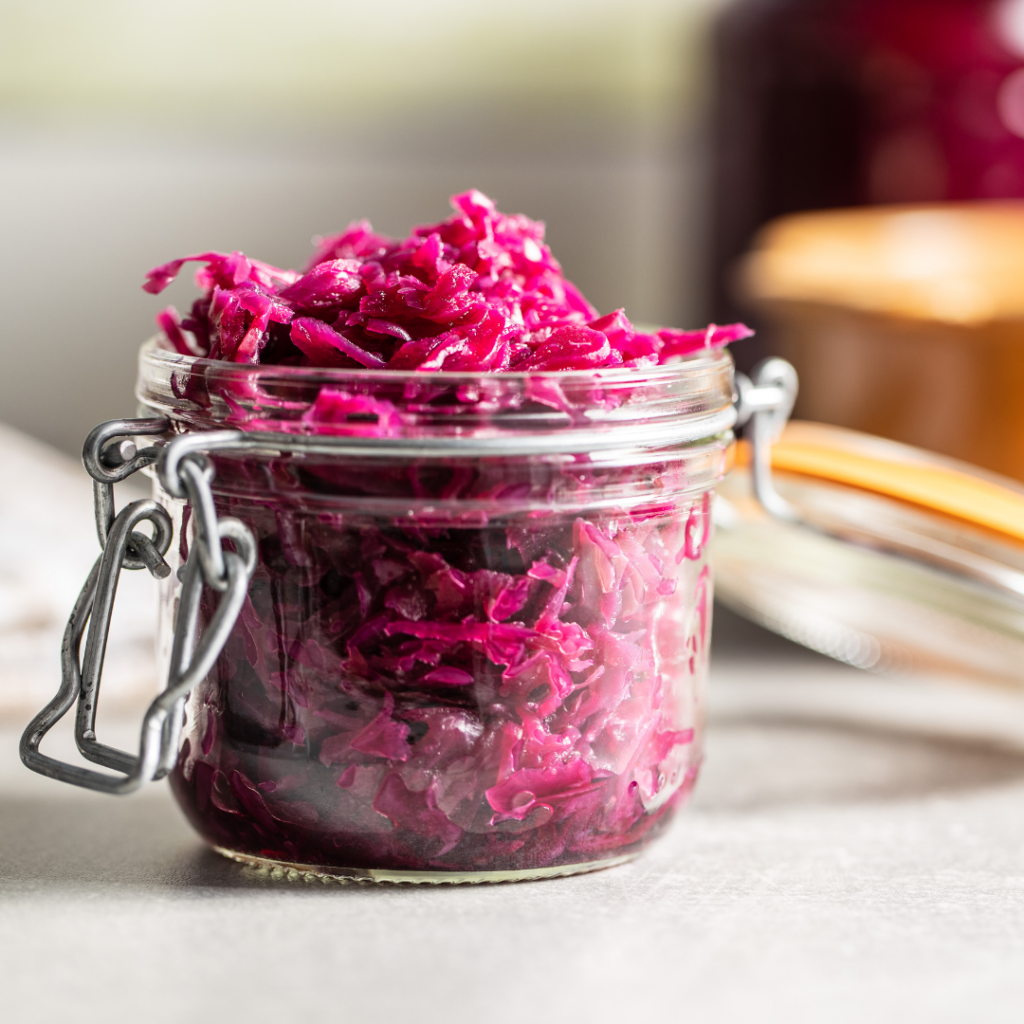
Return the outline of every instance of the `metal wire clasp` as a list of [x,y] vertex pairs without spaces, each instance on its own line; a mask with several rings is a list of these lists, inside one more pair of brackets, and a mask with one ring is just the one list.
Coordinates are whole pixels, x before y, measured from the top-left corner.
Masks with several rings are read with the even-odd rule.
[[798,522],[800,518],[795,509],[775,490],[771,468],[771,447],[779,438],[792,412],[798,389],[797,374],[792,365],[784,359],[774,357],[763,361],[753,371],[753,382],[743,374],[736,374],[737,425],[741,426],[750,421],[751,471],[755,496],[764,509],[775,518],[790,522]]
[[[57,694],[29,725],[21,739],[20,754],[25,766],[51,778],[107,793],[124,794],[168,773],[177,760],[185,699],[192,688],[212,669],[240,612],[256,563],[256,542],[250,530],[237,519],[217,518],[211,488],[214,468],[199,451],[194,436],[184,435],[168,443],[138,449],[133,438],[163,434],[170,426],[165,419],[112,420],[96,428],[85,441],[83,461],[94,482],[94,502],[97,531],[103,552],[94,564],[72,612],[62,642],[62,682]],[[96,711],[111,616],[121,569],[148,569],[155,578],[166,578],[171,571],[163,557],[171,544],[173,529],[167,511],[154,500],[138,500],[115,513],[113,485],[159,459],[162,483],[170,493],[189,500],[195,514],[195,536],[183,573],[182,590],[176,619],[167,687],[149,706],[143,721],[137,756],[100,743],[95,734]],[[84,758],[120,774],[113,775],[62,762],[38,751],[44,735],[78,702],[74,737]],[[215,612],[196,644],[199,608],[204,586],[223,593]],[[135,529],[144,522],[152,524],[152,537]],[[230,539],[235,550],[225,550],[221,541]],[[83,635],[86,639],[84,657],[80,653]]]

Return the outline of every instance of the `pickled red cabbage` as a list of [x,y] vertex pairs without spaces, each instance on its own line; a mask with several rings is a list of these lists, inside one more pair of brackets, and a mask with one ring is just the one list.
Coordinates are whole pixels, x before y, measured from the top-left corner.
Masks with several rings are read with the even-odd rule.
[[[171,782],[199,833],[223,849],[313,865],[449,871],[535,869],[604,859],[637,849],[663,826],[694,780],[700,758],[698,697],[709,631],[709,496],[687,492],[685,454],[673,449],[661,461],[596,466],[587,455],[535,462],[430,458],[367,467],[352,457],[311,460],[225,458],[217,462],[218,511],[246,520],[257,536],[261,555],[247,601],[216,668],[191,696],[186,744]],[[235,253],[201,253],[152,270],[146,288],[159,293],[189,259],[199,261],[201,296],[184,319],[170,308],[157,318],[167,345],[183,354],[239,363],[388,371],[494,371],[531,374],[524,393],[537,409],[580,412],[579,396],[548,375],[577,370],[642,369],[700,353],[751,333],[742,326],[637,332],[621,310],[599,317],[544,246],[542,224],[499,213],[487,197],[472,191],[454,198],[455,216],[397,241],[375,234],[366,221],[322,242],[303,273],[279,269]],[[193,407],[227,409],[220,421],[249,430],[282,430],[386,437],[416,435],[416,409],[437,408],[442,399],[487,412],[487,393],[463,386],[401,387],[388,399],[378,389],[317,386],[306,402],[262,391],[257,379],[213,394],[202,373],[185,370],[174,383]],[[588,384],[586,402],[604,400]]]
[[521,215],[505,215],[481,192],[471,191],[451,198],[456,214],[441,223],[417,227],[403,242],[379,235],[364,220],[321,242],[303,273],[276,268],[239,253],[206,252],[180,258],[150,271],[144,289],[159,294],[190,260],[203,263],[195,278],[203,293],[183,320],[169,308],[157,320],[167,344],[182,353],[242,363],[432,371],[556,371],[651,366],[747,337],[751,332],[741,324],[687,331],[668,329],[638,333],[621,309],[601,317],[568,279],[544,242],[544,225]]

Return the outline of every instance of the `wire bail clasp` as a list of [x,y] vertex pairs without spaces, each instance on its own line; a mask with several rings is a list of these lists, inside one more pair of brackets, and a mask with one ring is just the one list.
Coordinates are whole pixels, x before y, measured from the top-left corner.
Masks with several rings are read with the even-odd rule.
[[771,466],[771,448],[781,435],[791,414],[798,393],[798,379],[794,367],[784,359],[773,357],[759,363],[753,370],[753,381],[740,373],[736,373],[736,388],[737,426],[750,422],[751,472],[755,496],[763,508],[775,518],[794,523],[800,521],[799,513],[775,490]]
[[[139,450],[133,438],[163,434],[170,428],[166,419],[111,420],[92,431],[84,446],[83,461],[94,482],[94,506],[98,537],[103,551],[90,572],[69,619],[62,645],[62,677],[59,692],[30,724],[21,738],[20,755],[27,768],[52,778],[109,794],[125,794],[167,774],[176,762],[187,694],[211,671],[241,611],[256,564],[256,542],[250,530],[237,519],[217,517],[211,487],[214,469],[189,435]],[[148,569],[156,579],[167,578],[171,570],[164,558],[172,540],[173,530],[168,512],[155,500],[136,500],[115,513],[113,485],[157,461],[161,482],[171,495],[189,500],[195,514],[195,538],[182,574],[182,591],[176,619],[167,685],[145,712],[137,755],[99,743],[95,730],[99,691],[112,611],[121,569]],[[74,738],[84,758],[120,774],[112,775],[63,762],[38,751],[43,737],[78,701]],[[195,640],[204,585],[223,595],[198,644]],[[152,524],[152,538],[134,528],[145,522]],[[225,538],[233,543],[234,551],[223,548]],[[84,656],[79,655],[84,635],[86,639]]]

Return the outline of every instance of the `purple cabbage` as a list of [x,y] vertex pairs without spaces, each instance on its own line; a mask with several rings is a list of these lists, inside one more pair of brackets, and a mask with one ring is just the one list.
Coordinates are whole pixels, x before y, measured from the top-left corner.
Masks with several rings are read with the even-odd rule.
[[651,333],[637,332],[621,309],[601,317],[562,272],[544,241],[544,226],[521,215],[504,215],[479,191],[453,196],[454,216],[441,223],[419,227],[403,242],[375,234],[365,220],[322,242],[303,274],[248,259],[243,253],[206,252],[178,259],[149,271],[144,289],[157,295],[173,280],[187,261],[198,261],[197,283],[204,292],[183,320],[170,308],[159,315],[158,324],[167,343],[178,352],[243,363],[433,371],[544,371],[651,366],[750,336],[742,324],[691,331],[664,329]]
[[[280,861],[334,867],[452,871],[529,870],[601,860],[638,849],[662,829],[695,780],[700,760],[701,686],[706,665],[710,607],[708,494],[693,496],[686,451],[667,450],[661,462],[596,464],[586,453],[559,459],[382,459],[218,457],[216,482],[218,512],[243,518],[258,538],[260,557],[248,598],[221,658],[190,699],[186,739],[171,784],[197,830],[220,848]],[[566,279],[544,244],[541,224],[502,213],[475,191],[452,199],[456,215],[398,242],[376,235],[365,221],[323,241],[304,274],[279,270],[236,253],[197,255],[202,296],[184,319],[167,309],[157,317],[168,348],[234,363],[381,371],[378,385],[275,390],[243,375],[226,384],[201,361],[176,373],[172,385],[183,401],[178,430],[221,421],[248,429],[391,437],[416,436],[428,413],[459,420],[464,436],[510,409],[567,414],[575,421],[628,399],[594,379],[569,386],[559,371],[649,368],[747,336],[743,325],[694,331],[636,332],[621,310],[601,318]],[[515,402],[487,383],[387,384],[390,370],[532,372]],[[186,262],[181,259],[150,272],[147,290],[160,292]]]
[[692,785],[700,762],[700,689],[708,641],[710,588],[706,552],[710,506],[706,496],[659,512],[645,509],[458,525],[409,526],[375,515],[314,513],[278,503],[222,499],[222,511],[243,516],[259,538],[261,558],[245,607],[218,665],[191,698],[186,742],[172,782],[197,831],[219,847],[294,864],[425,870],[523,870],[594,861],[637,849],[659,832]]

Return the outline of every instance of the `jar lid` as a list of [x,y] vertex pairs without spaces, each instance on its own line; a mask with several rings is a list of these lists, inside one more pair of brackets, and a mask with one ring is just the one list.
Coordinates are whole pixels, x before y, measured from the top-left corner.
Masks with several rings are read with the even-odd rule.
[[986,202],[877,207],[803,213],[780,218],[763,229],[739,269],[738,286],[745,297],[758,303],[795,302],[827,304],[874,313],[966,325],[1024,317],[1024,207],[1021,201]]
[[754,497],[743,448],[739,451],[736,473],[719,488],[715,553],[716,591],[725,604],[796,641],[861,668],[947,674],[1024,686],[1024,486],[971,466],[890,441],[831,426],[797,422],[789,425],[772,451],[773,478],[778,491],[798,513],[800,523],[768,517]]
[[848,485],[922,507],[1024,541],[1024,485],[970,465],[889,440],[830,425],[793,420],[771,451],[773,469]]

